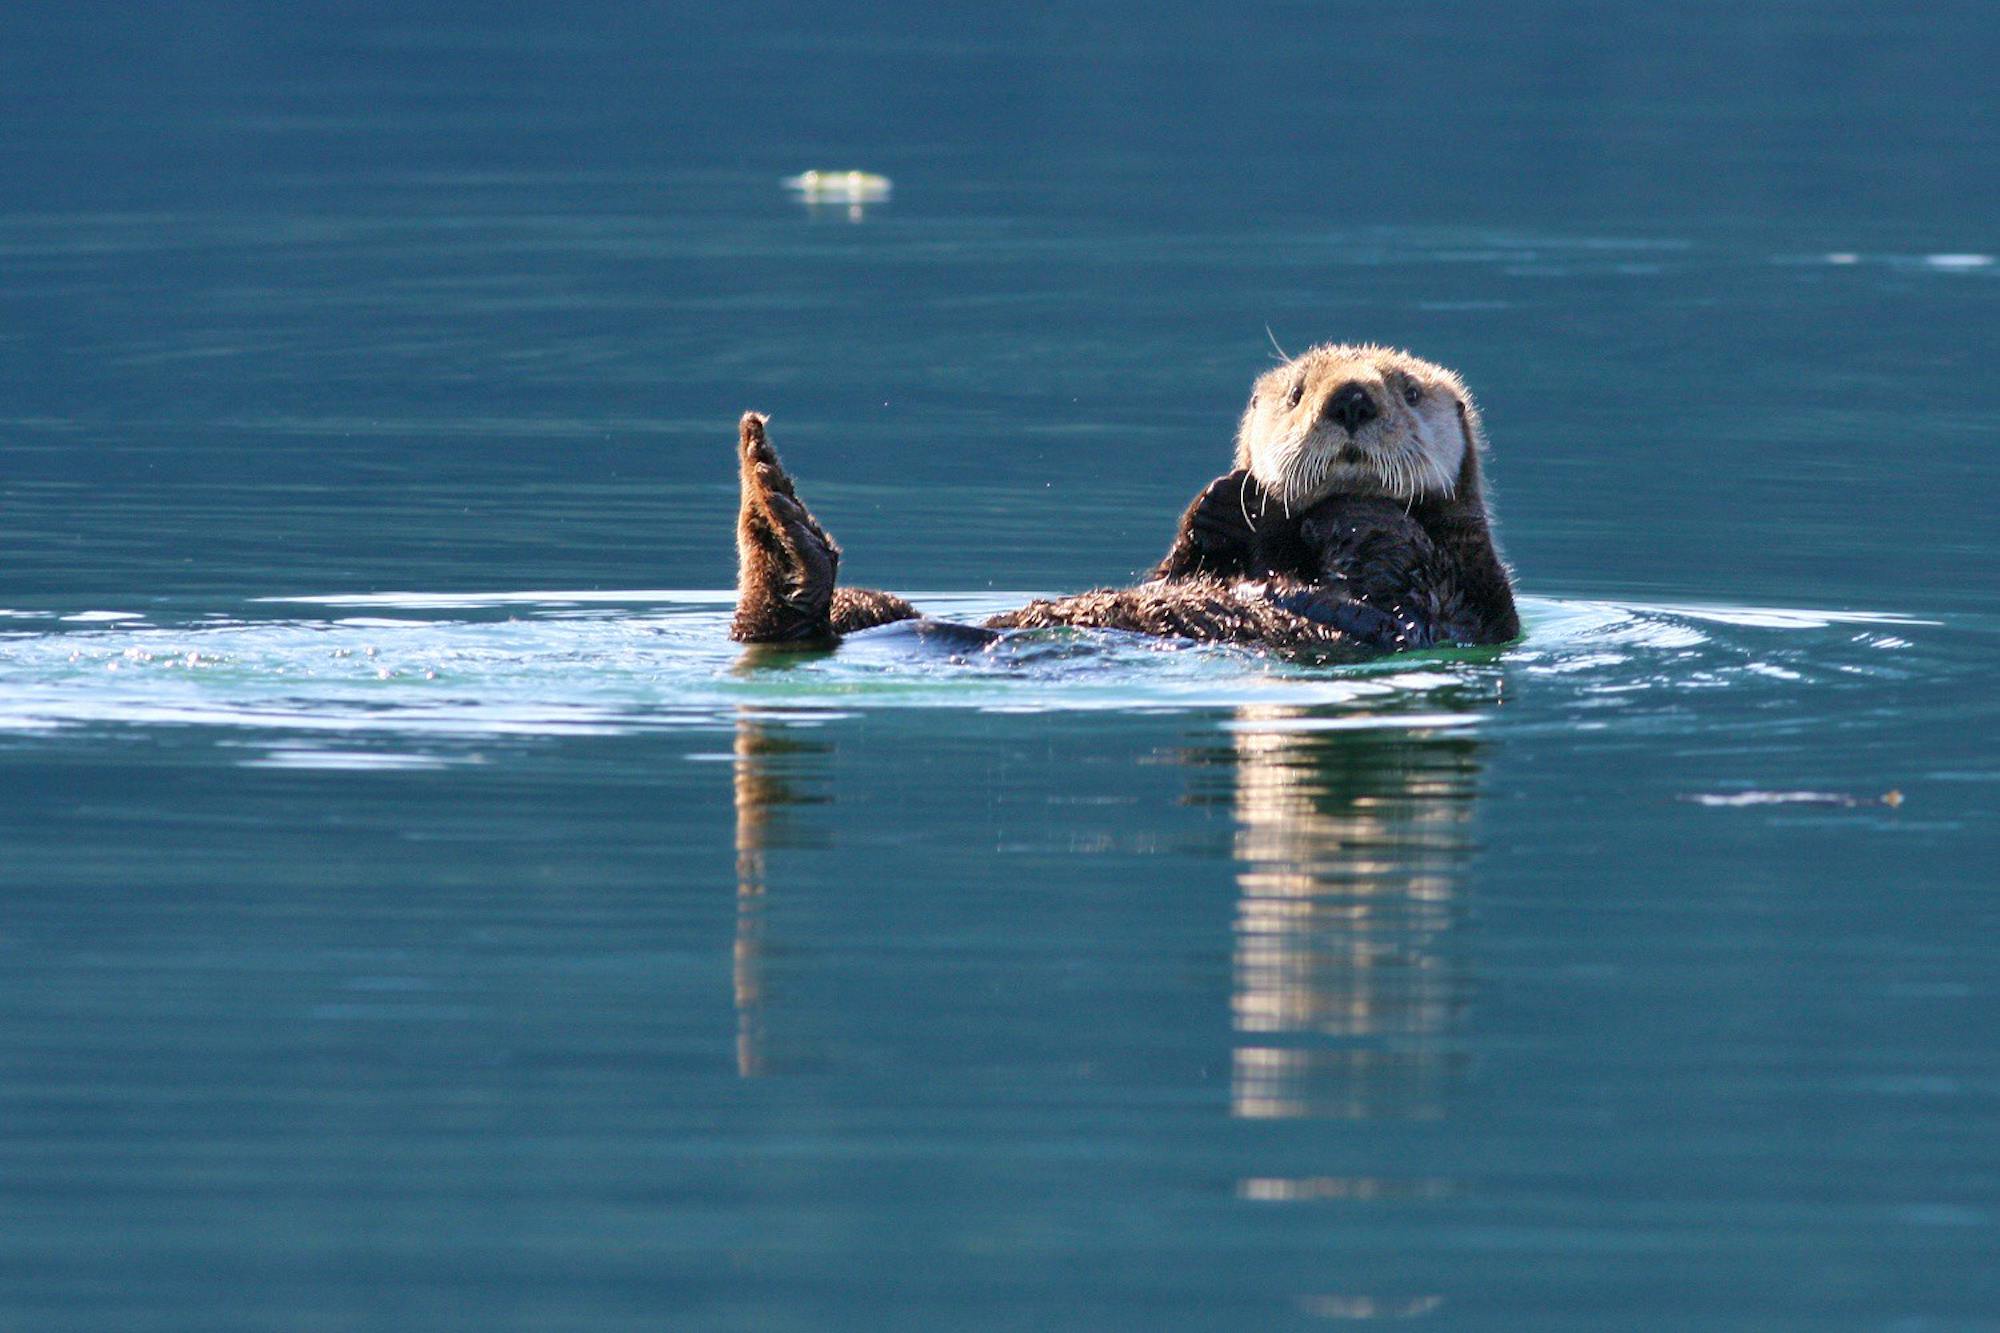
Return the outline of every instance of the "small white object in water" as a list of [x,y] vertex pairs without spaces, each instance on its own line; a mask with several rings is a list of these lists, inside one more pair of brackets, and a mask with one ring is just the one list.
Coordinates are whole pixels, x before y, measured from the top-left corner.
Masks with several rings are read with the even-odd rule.
[[1703,793],[1684,796],[1680,799],[1701,805],[1719,807],[1738,807],[1791,804],[1850,808],[1868,806],[1900,807],[1904,799],[1900,791],[1892,789],[1878,796],[1861,796],[1848,793],[1812,791],[1748,791],[1733,793]]
[[1957,270],[1988,267],[1994,263],[1993,257],[1985,254],[1963,253],[1965,254],[1935,254],[1926,256],[1925,263],[1932,268]]
[[872,203],[887,200],[892,188],[892,182],[885,176],[857,170],[837,171],[812,170],[783,179],[785,188],[798,192],[809,202],[821,201],[855,203]]

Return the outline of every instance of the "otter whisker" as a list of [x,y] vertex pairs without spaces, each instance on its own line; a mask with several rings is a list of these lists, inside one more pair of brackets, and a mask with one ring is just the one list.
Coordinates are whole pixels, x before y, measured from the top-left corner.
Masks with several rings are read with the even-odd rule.
[[1442,459],[1433,455],[1425,454],[1422,459],[1426,474],[1427,490],[1432,493],[1443,495],[1449,494],[1452,488],[1452,479],[1448,474]]

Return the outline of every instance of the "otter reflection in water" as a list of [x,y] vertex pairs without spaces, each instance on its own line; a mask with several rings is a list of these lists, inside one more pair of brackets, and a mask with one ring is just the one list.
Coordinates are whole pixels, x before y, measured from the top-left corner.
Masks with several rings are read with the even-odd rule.
[[[1479,743],[1465,734],[1401,729],[1311,730],[1325,721],[1286,707],[1240,709],[1216,743],[1176,753],[1189,768],[1193,802],[1223,806],[1231,812],[1235,897],[1229,945],[1230,1108],[1236,1116],[1431,1118],[1441,1114],[1444,1090],[1458,1068],[1455,1039],[1463,1005],[1464,975],[1454,943],[1478,772]],[[793,819],[797,806],[822,803],[833,745],[745,713],[737,722],[734,785],[738,884],[734,972],[739,1072],[750,1077],[770,1068],[764,976],[768,851],[825,841],[817,821]],[[1325,1186],[1286,1181],[1248,1182],[1253,1192]]]
[[1464,978],[1453,945],[1478,767],[1476,741],[1464,735],[1396,730],[1314,730],[1301,709],[1241,709],[1231,735],[1238,895],[1234,931],[1231,1111],[1242,1117],[1431,1118],[1441,1113],[1441,1092],[1457,1065],[1452,1039],[1463,1007]]
[[784,811],[791,806],[824,803],[826,798],[802,786],[790,772],[821,760],[832,748],[823,742],[804,739],[740,715],[735,734],[733,773],[736,837],[737,911],[732,973],[737,1024],[736,1062],[739,1075],[751,1077],[765,1072],[766,1048],[763,1025],[765,1002],[763,975],[765,886],[767,851],[774,847],[812,845],[784,821]]

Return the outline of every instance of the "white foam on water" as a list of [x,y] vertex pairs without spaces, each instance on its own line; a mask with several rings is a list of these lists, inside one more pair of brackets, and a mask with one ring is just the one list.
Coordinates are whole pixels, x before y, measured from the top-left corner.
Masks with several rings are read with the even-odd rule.
[[442,769],[456,765],[485,763],[485,757],[477,755],[456,756],[428,753],[277,746],[245,761],[243,766],[252,768],[366,771],[401,771]]
[[1474,726],[1488,716],[1482,713],[1458,713],[1392,712],[1379,714],[1357,713],[1341,716],[1308,716],[1288,718],[1262,718],[1224,721],[1221,725],[1225,731],[1250,734],[1292,733],[1358,730],[1423,730]]
[[482,609],[515,606],[549,607],[576,604],[628,604],[665,603],[680,606],[735,606],[735,590],[556,590],[483,593],[445,593],[400,591],[360,594],[339,594],[253,598],[253,604],[346,607],[381,607],[414,610]]
[[[78,728],[197,728],[260,733],[259,767],[425,768],[458,762],[479,739],[551,740],[663,730],[714,734],[746,718],[792,727],[824,726],[880,709],[947,708],[1001,715],[1082,712],[1220,714],[1215,723],[1242,729],[1323,730],[1507,726],[1503,699],[1529,689],[1558,702],[1570,728],[1612,705],[1618,718],[1667,716],[1690,691],[1790,691],[1804,710],[1815,693],[1918,672],[1932,621],[1894,613],[1522,598],[1526,640],[1505,650],[1443,650],[1346,665],[1318,665],[1243,648],[1179,644],[1112,633],[1061,631],[1013,634],[992,648],[948,650],[892,628],[852,637],[835,653],[748,654],[726,637],[731,597],[725,590],[339,594],[272,600],[299,613],[255,620],[203,607],[163,624],[127,612],[85,611],[0,636],[0,735],[42,736]],[[969,622],[1027,599],[1026,592],[918,593],[912,599],[938,617]],[[1896,634],[1854,633],[1852,626],[1897,626]]]

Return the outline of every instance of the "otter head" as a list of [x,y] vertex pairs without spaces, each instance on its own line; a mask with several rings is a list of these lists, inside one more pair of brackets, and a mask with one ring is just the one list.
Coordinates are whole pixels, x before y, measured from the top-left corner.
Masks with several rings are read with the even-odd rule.
[[1257,378],[1239,429],[1235,466],[1248,470],[1272,497],[1294,513],[1332,494],[1378,495],[1405,502],[1450,498],[1475,487],[1480,423],[1467,389],[1454,372],[1397,350],[1371,345],[1317,345]]

